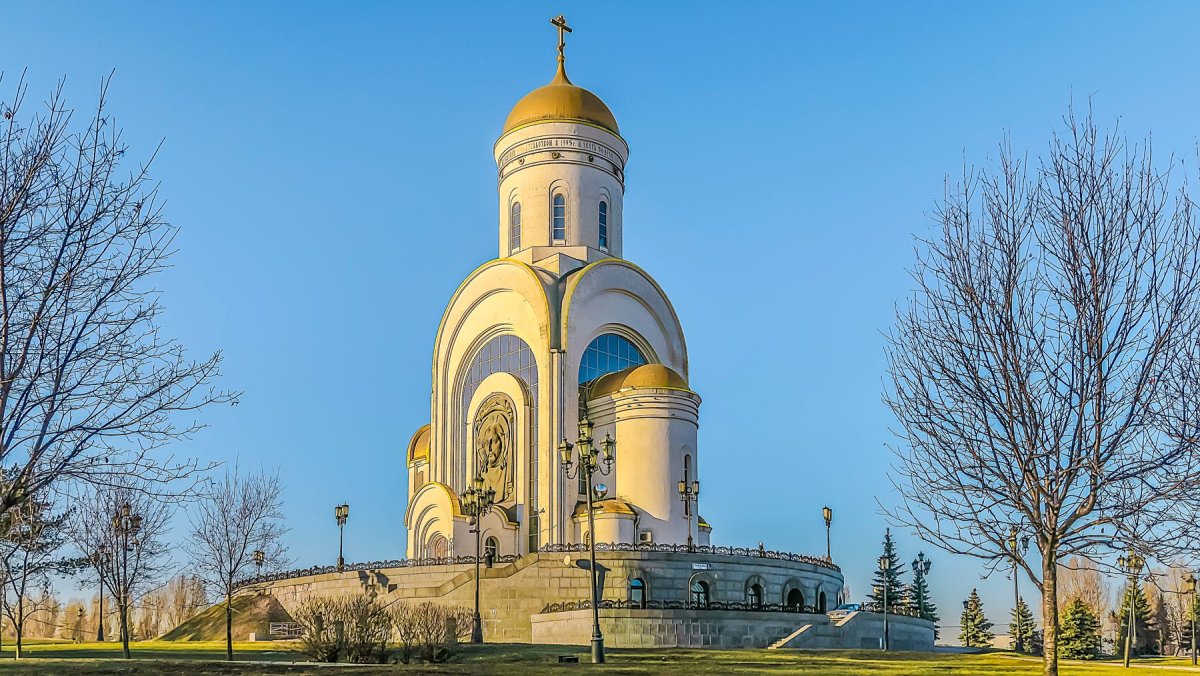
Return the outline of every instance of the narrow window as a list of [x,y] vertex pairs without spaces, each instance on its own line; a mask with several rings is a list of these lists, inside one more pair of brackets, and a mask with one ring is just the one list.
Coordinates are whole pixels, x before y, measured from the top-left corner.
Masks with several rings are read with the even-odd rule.
[[565,196],[561,193],[557,193],[553,196],[552,217],[552,239],[556,241],[564,241],[566,228],[565,219]]
[[493,559],[498,555],[498,548],[499,550],[498,540],[494,537],[488,537],[485,542],[484,549],[484,555]]
[[608,246],[608,206],[606,201],[599,202],[599,245],[601,249],[607,250]]
[[647,602],[645,583],[642,578],[636,578],[630,582],[630,586],[629,593],[631,605],[636,608],[646,608]]
[[512,205],[510,219],[510,251],[515,252],[521,248],[521,206],[519,202],[514,202]]

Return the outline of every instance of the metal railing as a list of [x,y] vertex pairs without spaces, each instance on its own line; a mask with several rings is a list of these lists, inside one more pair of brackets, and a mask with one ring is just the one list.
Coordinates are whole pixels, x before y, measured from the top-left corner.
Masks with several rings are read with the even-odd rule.
[[[596,543],[596,552],[630,552],[675,553],[712,556],[746,557],[804,563],[840,572],[840,567],[825,558],[757,548],[675,544],[660,544]],[[338,565],[316,566],[264,574],[239,580],[235,586],[240,589],[254,585],[300,577],[340,572],[367,572],[390,568],[404,568],[464,564],[471,565],[476,564],[476,556],[467,556],[384,560],[347,564],[339,570]],[[544,545],[535,553],[580,553],[588,551],[588,544],[577,543]],[[492,564],[514,563],[521,555],[507,554],[492,557]],[[481,555],[480,561],[485,563],[486,557]]]
[[[816,607],[801,605],[769,604],[758,604],[744,602],[711,601],[699,604],[683,600],[650,600],[642,601],[605,599],[600,601],[599,609],[644,609],[667,610],[710,610],[764,612],[776,612],[822,614]],[[581,600],[550,603],[545,606],[541,612],[545,613],[564,612],[591,609],[591,600]]]

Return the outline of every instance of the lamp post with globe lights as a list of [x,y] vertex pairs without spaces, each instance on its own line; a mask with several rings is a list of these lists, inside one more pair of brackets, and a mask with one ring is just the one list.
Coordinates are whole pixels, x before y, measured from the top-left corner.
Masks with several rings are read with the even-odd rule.
[[339,553],[337,561],[337,570],[340,572],[344,570],[344,559],[343,555],[344,537],[344,527],[348,519],[348,512],[349,510],[348,503],[335,506],[335,516],[336,522],[339,528]]
[[[595,552],[596,544],[592,479],[596,473],[606,476],[611,473],[615,454],[615,441],[607,433],[598,450],[594,445],[592,435],[594,424],[585,415],[578,423],[579,435],[576,443],[572,444],[564,438],[558,447],[562,468],[567,479],[584,478],[587,505],[593,630],[591,641],[593,663],[605,663],[604,642],[599,623],[599,594]],[[578,460],[573,460],[573,452],[578,448]]]
[[115,539],[120,571],[115,571],[119,583],[115,587],[124,590],[118,601],[120,616],[122,648],[124,657],[129,659],[129,606],[131,599],[127,596],[129,585],[128,554],[132,552],[140,552],[142,543],[139,537],[144,516],[133,512],[130,502],[123,502],[112,515],[112,529]]
[[832,511],[830,507],[824,506],[822,509],[822,514],[826,527],[827,552],[826,559],[828,561],[832,561],[831,556],[831,531]]
[[480,611],[480,571],[482,519],[495,505],[495,490],[491,488],[485,488],[485,481],[482,474],[474,478],[468,488],[461,496],[462,510],[472,528],[471,532],[476,534],[474,604],[472,623],[471,642],[478,644],[483,642],[483,635]]
[[700,488],[700,484],[698,480],[693,480],[690,484],[685,480],[678,480],[678,491],[684,506],[684,511],[687,522],[687,545],[688,551],[694,550],[694,542],[692,534],[692,524],[693,510],[692,505],[698,505],[698,497]]
[[1008,543],[1008,548],[1013,561],[1012,574],[1014,585],[1014,615],[1016,619],[1016,630],[1015,645],[1017,653],[1021,653],[1025,651],[1021,613],[1019,612],[1020,598],[1019,588],[1018,567],[1024,555],[1029,549],[1030,536],[1018,537],[1018,530],[1015,526],[1011,528]]
[[1191,611],[1190,615],[1191,627],[1191,658],[1193,666],[1197,666],[1197,611],[1200,610],[1197,605],[1197,579],[1194,573],[1190,573],[1184,578],[1185,592],[1189,594],[1191,599]]
[[1138,580],[1140,572],[1145,565],[1145,559],[1131,549],[1128,554],[1118,557],[1118,566],[1127,573],[1129,581],[1129,613],[1128,624],[1124,649],[1124,665],[1127,669],[1130,665],[1130,656],[1136,630],[1136,597]]
[[890,559],[887,555],[879,556],[878,562],[879,568],[883,573],[882,577],[883,583],[883,602],[882,606],[883,616],[883,651],[889,650],[890,639],[889,634],[888,605],[888,573],[891,563]]
[[925,614],[925,589],[924,582],[931,570],[932,563],[930,559],[926,558],[923,552],[919,552],[917,558],[913,560],[912,565],[913,570],[916,577],[915,585],[918,596],[918,617],[924,620]]

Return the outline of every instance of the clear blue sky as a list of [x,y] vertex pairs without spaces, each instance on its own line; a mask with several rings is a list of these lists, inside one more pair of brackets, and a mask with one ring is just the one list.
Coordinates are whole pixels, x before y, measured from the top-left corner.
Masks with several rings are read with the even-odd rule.
[[[865,592],[884,527],[877,503],[895,501],[886,476],[891,418],[879,400],[884,366],[881,335],[910,285],[905,270],[947,173],[990,159],[1006,130],[1018,149],[1041,150],[1072,97],[1135,136],[1153,131],[1158,149],[1194,158],[1200,104],[1195,43],[1200,7],[1192,3],[890,3],[825,6],[812,3],[124,3],[10,3],[2,16],[4,92],[24,67],[39,97],[65,73],[72,103],[86,111],[104,74],[116,69],[110,99],[137,157],[165,140],[156,170],[172,222],[182,227],[176,267],[160,279],[168,309],[165,328],[197,353],[225,350],[224,385],[246,391],[240,406],[211,412],[209,429],[181,451],[281,470],[297,563],[333,563],[338,541],[332,506],[349,501],[348,559],[398,558],[404,548],[405,442],[428,418],[432,340],[445,303],[463,276],[495,254],[497,208],[491,147],[513,102],[552,76],[555,36],[547,18],[564,11],[575,30],[568,47],[571,77],[610,104],[632,149],[625,202],[626,256],[654,274],[676,304],[691,350],[691,383],[702,394],[703,511],[717,542],[823,553],[822,504],[835,508],[834,552],[857,599]],[[962,598],[977,584],[994,621],[1006,624],[1012,583],[898,533],[901,554],[909,561],[922,547],[932,556],[935,599],[953,624]]]

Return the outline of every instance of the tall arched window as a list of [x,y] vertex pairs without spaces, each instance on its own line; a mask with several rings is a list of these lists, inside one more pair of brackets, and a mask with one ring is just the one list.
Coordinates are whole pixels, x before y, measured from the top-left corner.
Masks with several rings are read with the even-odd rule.
[[513,202],[510,217],[510,251],[515,252],[521,248],[521,206],[519,202]]
[[637,608],[646,608],[647,604],[647,599],[645,581],[641,578],[635,578],[630,582],[629,589],[630,604]]
[[585,350],[579,366],[578,381],[581,386],[608,373],[619,371],[629,367],[646,364],[647,360],[632,342],[620,335],[610,333],[597,336]]
[[497,538],[490,536],[485,540],[484,549],[484,556],[489,557],[493,559],[499,555],[499,546]]
[[561,193],[557,193],[553,195],[552,208],[552,239],[556,241],[562,241],[566,239],[565,235],[566,231],[565,196]]
[[804,601],[802,592],[798,589],[794,588],[788,592],[785,602],[787,609],[798,612],[803,610]]
[[[507,372],[518,378],[528,389],[532,405],[529,410],[529,452],[527,501],[529,508],[528,517],[529,551],[536,551],[539,545],[538,504],[538,433],[537,403],[539,396],[537,364],[533,352],[521,338],[513,335],[503,335],[495,337],[481,347],[469,364],[464,365],[465,375],[463,379],[461,401],[462,429],[466,429],[470,422],[467,417],[470,402],[484,379],[496,372]],[[474,474],[467,467],[468,450],[464,447],[460,455],[460,465],[456,481],[461,482]],[[460,482],[455,488],[460,491],[466,489]]]
[[692,584],[691,591],[691,601],[692,607],[703,608],[707,608],[709,604],[709,586],[707,582],[698,580]]
[[825,591],[821,591],[818,596],[817,611],[820,613],[827,613],[827,603]]
[[607,250],[608,246],[608,206],[606,201],[600,201],[599,206],[599,245],[601,249]]

